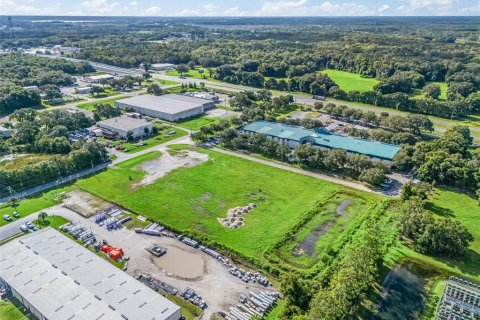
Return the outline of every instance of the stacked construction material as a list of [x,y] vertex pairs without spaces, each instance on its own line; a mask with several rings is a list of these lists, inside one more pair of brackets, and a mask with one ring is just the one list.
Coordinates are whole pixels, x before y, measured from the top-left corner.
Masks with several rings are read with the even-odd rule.
[[243,281],[247,283],[253,282],[254,283],[258,283],[266,287],[270,284],[269,280],[265,277],[261,276],[261,274],[257,272],[250,272],[243,269],[232,266],[232,267],[228,268],[229,273],[239,278]]
[[181,240],[182,242],[195,248],[196,248],[200,245],[199,244],[198,242],[187,237],[182,237]]
[[158,280],[147,274],[142,273],[138,275],[135,278],[154,290],[157,291],[161,290],[169,294],[176,295],[177,295],[178,291],[165,283]]
[[207,309],[207,305],[200,295],[199,295],[192,289],[188,287],[181,291],[180,296],[189,301],[195,305],[203,309]]
[[267,315],[274,305],[279,298],[279,294],[276,292],[271,292],[263,291],[259,293],[255,293],[249,290],[249,297],[241,296],[240,303],[235,306],[230,307],[228,311],[223,310],[219,311],[219,314],[228,320],[249,320],[253,318],[261,318]]
[[106,220],[106,216],[105,213],[99,213],[95,215],[95,221],[98,225],[99,224],[105,220]]
[[117,260],[121,259],[121,258],[123,255],[123,250],[120,248],[116,248],[110,245],[106,244],[106,245],[101,246],[100,250],[107,255],[109,255],[112,259]]

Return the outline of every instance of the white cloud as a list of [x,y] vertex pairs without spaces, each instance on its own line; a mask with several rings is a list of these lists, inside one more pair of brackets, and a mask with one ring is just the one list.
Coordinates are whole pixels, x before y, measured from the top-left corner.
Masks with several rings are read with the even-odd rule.
[[137,1],[133,1],[129,3],[131,7],[132,6],[137,6],[138,4],[138,2]]
[[414,9],[423,8],[431,8],[445,6],[449,6],[457,2],[459,0],[409,0],[410,7]]
[[111,3],[107,0],[87,0],[82,3],[79,8],[80,14],[89,15],[121,15],[126,8],[126,7],[120,8],[124,10],[117,9],[120,3],[116,2],[111,2]]
[[157,6],[153,6],[153,7],[148,8],[143,11],[144,15],[150,16],[159,15],[161,11],[161,8]]
[[15,0],[0,0],[0,12],[7,15],[12,14],[40,15],[52,15],[59,14],[63,13],[62,8],[59,4],[54,5],[46,7],[38,7],[31,5],[34,3],[31,1],[25,1],[27,4],[22,3],[22,1]]
[[271,16],[272,15],[291,15],[293,14],[292,10],[296,12],[301,11],[305,11],[306,7],[307,0],[300,0],[298,1],[278,1],[274,2],[268,1],[264,3],[258,14],[259,15]]
[[389,9],[390,9],[390,5],[386,4],[384,4],[380,6],[377,10],[378,14],[382,14],[383,13]]
[[232,7],[227,9],[223,12],[223,15],[228,16],[244,16],[248,15],[248,12],[241,10],[241,8],[237,6],[236,7]]

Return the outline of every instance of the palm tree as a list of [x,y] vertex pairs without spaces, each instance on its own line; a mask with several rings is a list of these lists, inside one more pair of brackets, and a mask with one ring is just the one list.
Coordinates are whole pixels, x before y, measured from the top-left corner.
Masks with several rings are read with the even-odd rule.
[[43,222],[44,222],[46,217],[48,217],[48,214],[47,213],[42,211],[42,213],[41,211],[38,215],[38,219],[42,221]]

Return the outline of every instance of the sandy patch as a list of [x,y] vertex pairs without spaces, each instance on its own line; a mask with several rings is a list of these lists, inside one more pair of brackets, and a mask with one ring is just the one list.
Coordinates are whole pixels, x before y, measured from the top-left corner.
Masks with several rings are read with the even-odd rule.
[[175,153],[163,152],[161,157],[146,162],[139,165],[134,169],[145,171],[147,174],[141,181],[132,185],[132,187],[144,186],[153,183],[175,169],[182,167],[186,167],[188,168],[196,166],[208,160],[208,155],[189,150],[183,150]]
[[161,257],[153,257],[153,263],[157,266],[168,276],[178,278],[180,279],[193,281],[202,279],[205,272],[205,262],[201,255],[191,252],[186,251],[179,247],[174,245],[172,245],[167,248],[167,253]]
[[87,192],[80,190],[75,190],[68,193],[66,198],[63,201],[63,206],[87,218],[93,216],[97,211],[103,209],[111,204]]

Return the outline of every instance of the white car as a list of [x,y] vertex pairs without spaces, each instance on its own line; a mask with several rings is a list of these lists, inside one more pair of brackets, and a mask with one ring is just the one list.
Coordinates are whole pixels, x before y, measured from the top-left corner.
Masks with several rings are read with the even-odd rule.
[[7,221],[12,221],[12,219],[10,215],[6,214],[2,217]]
[[26,227],[27,225],[28,229],[33,229],[34,227],[34,225],[30,222],[26,222]]
[[23,232],[28,232],[28,227],[25,225],[20,225],[20,230]]
[[15,218],[19,218],[20,216],[20,214],[19,213],[15,211],[14,213],[13,211],[13,215]]

